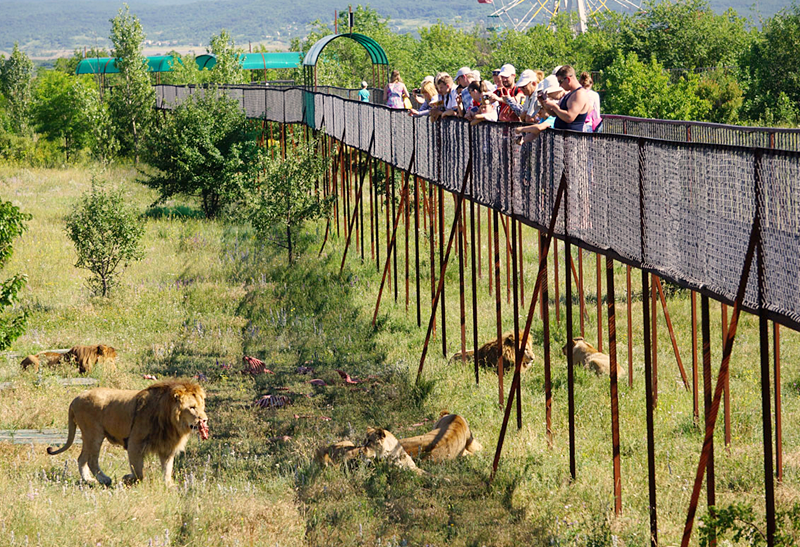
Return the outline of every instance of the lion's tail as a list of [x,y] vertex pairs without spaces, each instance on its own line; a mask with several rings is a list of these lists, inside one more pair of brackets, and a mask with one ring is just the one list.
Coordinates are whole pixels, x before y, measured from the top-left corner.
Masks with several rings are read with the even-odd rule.
[[61,448],[57,449],[53,447],[48,447],[46,452],[50,455],[55,455],[63,452],[70,448],[73,443],[75,437],[76,429],[77,424],[76,423],[73,410],[71,405],[69,409],[68,418],[68,437],[66,442]]

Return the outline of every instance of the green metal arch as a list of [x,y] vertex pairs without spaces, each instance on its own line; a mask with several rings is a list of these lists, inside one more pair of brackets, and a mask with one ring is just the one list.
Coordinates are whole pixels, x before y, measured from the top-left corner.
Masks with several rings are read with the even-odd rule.
[[341,37],[348,38],[358,43],[367,50],[371,60],[374,65],[389,65],[388,58],[382,47],[373,39],[365,35],[357,33],[346,33],[344,34],[335,34],[324,37],[315,43],[310,49],[306,55],[303,62],[303,66],[315,66],[323,50],[330,42]]

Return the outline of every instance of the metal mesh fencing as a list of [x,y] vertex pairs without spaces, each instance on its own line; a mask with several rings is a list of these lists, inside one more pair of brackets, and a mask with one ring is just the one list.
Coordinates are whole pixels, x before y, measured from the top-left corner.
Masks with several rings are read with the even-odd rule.
[[[374,133],[373,157],[406,170],[413,152],[415,159],[412,172],[455,193],[460,191],[470,157],[472,161],[471,183],[465,193],[477,202],[540,228],[548,227],[562,174],[567,178],[568,235],[578,244],[607,251],[631,263],[688,286],[704,290],[727,302],[735,298],[757,208],[761,217],[766,273],[765,305],[772,315],[791,325],[800,325],[800,153],[774,150],[782,137],[791,145],[796,133],[745,129],[734,131],[726,126],[624,119],[627,133],[647,133],[649,137],[604,133],[590,134],[547,131],[533,142],[518,146],[511,124],[482,123],[476,126],[451,118],[434,123],[426,117],[410,118],[406,112],[318,93],[313,98],[315,124],[329,135],[365,152]],[[244,88],[227,92],[238,98],[248,116],[290,123],[304,122],[303,90],[257,90]],[[204,87],[158,86],[157,106],[170,109],[191,94],[203,94]],[[756,268],[752,268],[745,297],[746,309],[758,308]],[[563,215],[556,224],[556,235],[564,236]],[[729,145],[733,142],[746,143],[748,148]]]

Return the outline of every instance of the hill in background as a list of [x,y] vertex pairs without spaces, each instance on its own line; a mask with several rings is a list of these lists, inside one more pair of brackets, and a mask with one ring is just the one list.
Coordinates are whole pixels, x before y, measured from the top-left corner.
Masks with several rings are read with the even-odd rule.
[[[332,21],[335,9],[346,9],[348,4],[342,0],[295,0],[290,3],[280,0],[129,0],[130,10],[140,18],[149,42],[147,54],[165,53],[171,49],[203,51],[210,38],[224,28],[229,30],[238,44],[263,43],[276,48],[286,48],[292,37],[305,35],[309,23],[315,20]],[[43,58],[67,55],[77,48],[97,46],[108,47],[109,22],[123,3],[118,0],[0,0],[0,53],[8,53],[16,41],[29,56]],[[416,28],[440,21],[459,27],[468,27],[485,22],[492,9],[492,5],[478,4],[476,0],[418,0],[400,3],[395,0],[372,0],[368,4],[382,15],[390,18],[394,31],[413,32]],[[741,15],[758,20],[758,14],[765,19],[786,6],[782,0],[762,0],[754,4],[749,0],[739,0],[726,4],[721,0],[712,0],[711,5],[719,13],[731,6]]]

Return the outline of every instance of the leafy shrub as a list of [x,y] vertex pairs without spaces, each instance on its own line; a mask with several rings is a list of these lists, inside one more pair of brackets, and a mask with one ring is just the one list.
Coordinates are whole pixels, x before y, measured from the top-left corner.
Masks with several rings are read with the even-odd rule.
[[207,89],[203,96],[194,96],[179,106],[161,127],[152,131],[145,152],[145,162],[159,171],[150,175],[142,182],[160,192],[158,203],[179,195],[200,197],[203,212],[210,218],[217,216],[225,206],[243,199],[247,188],[252,186],[258,173],[261,151],[256,140],[258,129],[247,121],[237,102],[214,89]]
[[68,235],[75,245],[78,256],[76,267],[89,270],[92,275],[87,283],[92,293],[105,297],[117,283],[120,275],[130,262],[140,260],[143,256],[143,252],[140,248],[140,241],[144,233],[144,227],[137,212],[125,202],[125,197],[120,190],[105,190],[93,181],[92,189],[83,195],[68,217],[66,229]]
[[[27,281],[27,277],[22,274],[18,274],[0,283],[0,351],[8,348],[14,340],[24,332],[27,320],[27,314],[23,312],[12,314],[4,311],[16,302],[18,293],[23,289]],[[4,266],[13,254],[12,241],[26,230],[25,222],[30,219],[30,215],[22,212],[10,202],[0,200],[0,269]]]

